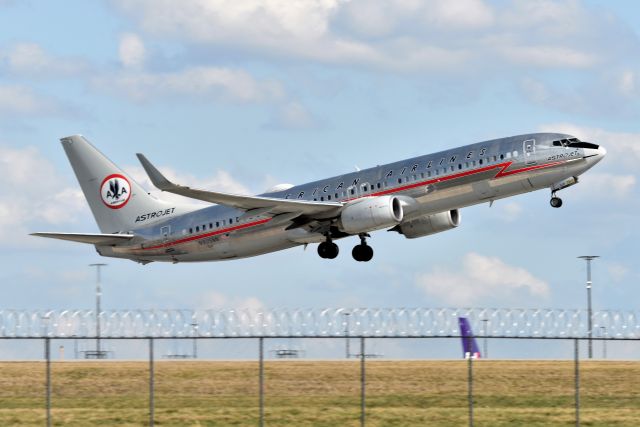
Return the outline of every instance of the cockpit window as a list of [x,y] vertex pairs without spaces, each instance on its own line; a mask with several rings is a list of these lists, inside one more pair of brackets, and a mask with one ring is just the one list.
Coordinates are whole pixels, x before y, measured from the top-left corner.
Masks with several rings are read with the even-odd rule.
[[578,138],[568,138],[570,139],[565,139],[553,141],[552,146],[566,147],[579,148],[598,149],[600,147],[597,145],[592,143],[580,141]]

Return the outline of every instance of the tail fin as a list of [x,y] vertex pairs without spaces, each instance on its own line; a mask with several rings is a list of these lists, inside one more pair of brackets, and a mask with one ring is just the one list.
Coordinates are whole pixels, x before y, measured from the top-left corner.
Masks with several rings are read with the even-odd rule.
[[463,358],[467,359],[470,358],[478,359],[482,357],[481,356],[476,340],[474,336],[470,325],[467,318],[463,317],[458,318],[463,351]]
[[94,147],[81,135],[74,135],[60,139],[62,144],[96,221],[102,233],[116,233],[125,232],[149,224],[154,219],[166,219],[170,216],[184,213],[185,209],[158,199],[149,194],[127,174],[119,168]]

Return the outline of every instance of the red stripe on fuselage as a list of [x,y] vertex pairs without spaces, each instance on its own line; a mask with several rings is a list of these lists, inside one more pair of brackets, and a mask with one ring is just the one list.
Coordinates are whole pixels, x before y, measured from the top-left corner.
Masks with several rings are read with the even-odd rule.
[[273,218],[266,218],[264,219],[248,223],[240,224],[236,226],[218,230],[198,235],[192,236],[161,244],[143,248],[141,249],[148,250],[159,249],[169,247],[175,245],[197,240],[204,238],[222,234],[247,228],[267,223]]
[[[385,195],[399,192],[422,186],[443,182],[489,171],[493,169],[500,169],[493,178],[499,178],[534,170],[552,167],[566,162],[567,160],[539,165],[530,166],[510,171],[506,171],[513,163],[512,161],[491,165],[446,176],[429,180],[417,182],[407,185],[377,192],[371,194],[343,200],[345,202],[356,200],[360,198]],[[264,224],[270,221],[273,218],[266,218],[254,222],[242,224],[232,227],[189,237],[161,244],[143,248],[142,249],[147,250],[160,249],[205,238]]]
[[510,161],[466,171],[446,176],[429,180],[417,182],[411,184],[393,188],[373,193],[369,195],[357,197],[345,200],[345,201],[349,201],[364,197],[379,196],[395,193],[418,187],[447,181],[489,171],[493,169],[500,169],[494,177],[495,178],[499,178],[542,168],[552,167],[566,162],[567,161],[562,161],[526,167],[510,171],[505,171],[514,163]]

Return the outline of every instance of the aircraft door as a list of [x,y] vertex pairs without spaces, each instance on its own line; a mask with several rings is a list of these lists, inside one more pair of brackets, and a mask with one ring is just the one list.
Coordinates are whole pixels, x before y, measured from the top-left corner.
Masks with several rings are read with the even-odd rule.
[[530,139],[523,142],[523,150],[525,158],[525,164],[529,165],[530,164],[535,164],[537,161],[535,139]]
[[168,241],[168,237],[170,233],[170,226],[164,226],[162,227],[161,228],[161,232],[162,238],[164,242]]

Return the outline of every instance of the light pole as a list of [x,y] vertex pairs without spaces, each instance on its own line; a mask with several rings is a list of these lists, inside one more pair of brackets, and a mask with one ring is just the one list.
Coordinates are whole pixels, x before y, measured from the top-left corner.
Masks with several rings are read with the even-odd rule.
[[578,258],[586,260],[587,266],[587,280],[586,284],[588,305],[588,358],[591,359],[593,358],[593,354],[592,337],[593,333],[592,326],[592,305],[591,290],[592,286],[591,273],[591,261],[600,257],[591,255],[589,256],[579,256]]
[[96,327],[96,358],[100,359],[104,357],[101,350],[101,344],[100,337],[101,333],[100,326],[101,300],[101,267],[107,266],[107,264],[101,263],[95,263],[88,266],[92,267],[96,267]]

